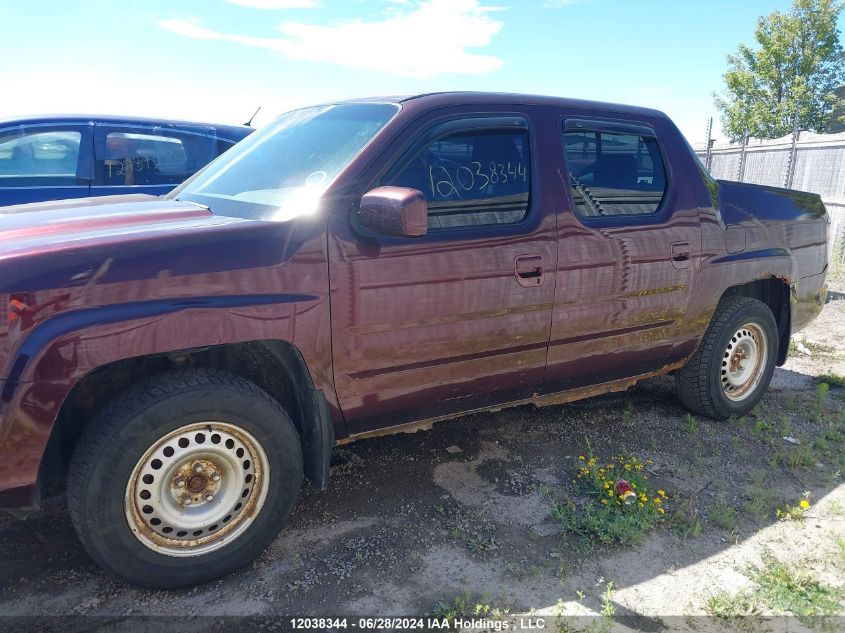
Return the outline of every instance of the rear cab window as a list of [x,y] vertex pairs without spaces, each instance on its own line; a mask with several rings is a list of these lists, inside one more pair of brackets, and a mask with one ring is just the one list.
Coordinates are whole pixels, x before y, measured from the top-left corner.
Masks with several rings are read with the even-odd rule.
[[667,190],[667,173],[663,155],[654,131],[645,126],[571,120],[563,122],[562,141],[574,211],[580,217],[586,219],[612,217],[629,218],[655,215],[659,210]]
[[428,228],[433,230],[517,224],[526,218],[529,211],[531,187],[531,160],[528,127],[485,127],[483,120],[467,123],[467,129],[460,129],[460,122],[452,122],[439,134],[436,129],[427,135],[433,139],[421,142],[400,159],[384,180],[383,184],[417,189],[424,194],[428,202]]

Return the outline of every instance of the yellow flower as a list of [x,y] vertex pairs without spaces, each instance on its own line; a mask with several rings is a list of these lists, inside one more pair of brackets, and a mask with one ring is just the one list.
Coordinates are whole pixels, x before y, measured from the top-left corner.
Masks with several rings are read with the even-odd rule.
[[610,497],[614,497],[614,493],[615,494],[613,490],[608,490],[608,496]]
[[607,499],[603,499],[602,498],[601,503],[605,505],[608,504],[608,500]]
[[631,469],[631,465],[627,463],[624,466],[626,471]]
[[802,499],[799,504],[799,505],[802,510],[807,510],[810,506],[810,502],[806,499]]
[[660,514],[664,514],[665,512],[664,508],[660,507],[658,510]]
[[580,461],[584,461],[586,459],[584,455],[580,455],[579,458]]
[[665,491],[661,490],[658,490],[658,495],[662,496],[660,497],[665,497],[666,495]]
[[659,497],[654,497],[653,499],[653,503],[659,505],[661,502],[661,498]]
[[640,508],[644,507],[644,503],[640,502],[638,505],[640,506],[638,507],[642,507]]

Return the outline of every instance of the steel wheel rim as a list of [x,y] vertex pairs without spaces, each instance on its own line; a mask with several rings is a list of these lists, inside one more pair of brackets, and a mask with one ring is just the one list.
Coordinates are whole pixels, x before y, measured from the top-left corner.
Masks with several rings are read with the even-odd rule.
[[183,426],[155,441],[138,461],[129,478],[125,494],[125,513],[131,531],[139,541],[152,550],[165,555],[180,557],[198,556],[220,549],[237,538],[252,524],[264,505],[269,487],[269,465],[265,451],[255,437],[240,427],[222,422],[202,422]]
[[720,369],[720,381],[725,396],[732,401],[742,401],[751,395],[760,383],[765,370],[768,356],[768,341],[764,330],[758,325],[754,323],[746,323],[739,328],[730,339],[724,352]]

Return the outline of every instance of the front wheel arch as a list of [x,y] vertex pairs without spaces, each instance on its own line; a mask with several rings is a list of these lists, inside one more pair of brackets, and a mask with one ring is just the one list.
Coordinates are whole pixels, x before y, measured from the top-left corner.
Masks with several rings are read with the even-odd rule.
[[269,394],[287,411],[295,425],[302,443],[306,477],[323,490],[328,486],[331,453],[335,439],[334,427],[325,394],[315,386],[307,366],[300,352],[292,343],[282,340],[260,340],[240,343],[170,351],[158,354],[133,357],[103,365],[90,372],[77,382],[63,402],[41,460],[38,475],[39,498],[45,498],[61,494],[64,490],[70,457],[86,425],[115,394],[153,375],[176,369],[219,369],[241,377],[255,384]]

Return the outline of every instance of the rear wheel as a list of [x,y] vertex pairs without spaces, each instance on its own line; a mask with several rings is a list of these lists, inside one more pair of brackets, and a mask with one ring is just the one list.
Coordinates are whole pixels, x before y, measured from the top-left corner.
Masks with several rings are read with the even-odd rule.
[[86,550],[99,565],[135,584],[162,589],[197,584],[226,574],[255,558],[278,532],[295,503],[302,480],[302,456],[298,433],[284,410],[259,387],[238,377],[219,371],[172,371],[151,378],[114,398],[88,427],[76,447],[68,476],[68,503],[74,525]]
[[720,302],[699,347],[684,367],[676,372],[676,386],[681,401],[694,412],[716,419],[725,419],[732,415],[744,415],[758,403],[769,386],[775,367],[778,351],[778,333],[774,316],[766,304],[748,297],[728,296]]

